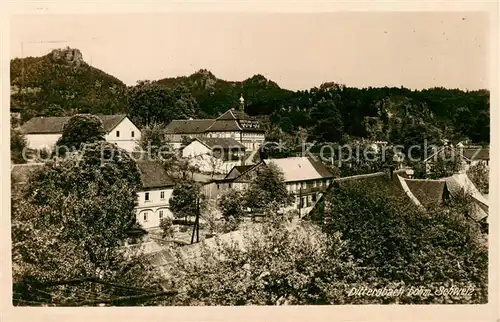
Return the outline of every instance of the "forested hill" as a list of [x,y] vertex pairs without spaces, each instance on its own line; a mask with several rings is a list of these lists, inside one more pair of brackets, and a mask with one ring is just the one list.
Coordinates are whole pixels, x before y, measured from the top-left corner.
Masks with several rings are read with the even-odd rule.
[[249,109],[248,112],[253,115],[266,115],[279,108],[280,104],[288,99],[293,92],[285,89],[281,89],[279,85],[261,75],[256,75],[243,81],[228,81],[217,78],[214,74],[207,70],[202,69],[189,76],[178,77],[174,78],[166,78],[158,80],[158,84],[166,88],[175,88],[179,86],[187,87],[198,103],[201,113],[207,116],[216,116],[237,105],[240,97],[242,94]]
[[187,77],[167,78],[157,81],[162,86],[168,88],[182,87],[187,88],[197,101],[201,115],[216,116],[229,108],[236,106],[240,95],[243,94],[246,104],[246,112],[251,115],[267,115],[270,122],[270,136],[292,140],[297,139],[297,135],[307,135],[309,140],[342,142],[354,138],[364,137],[369,139],[396,142],[404,140],[408,143],[422,139],[437,140],[443,138],[456,141],[467,139],[477,143],[489,143],[489,90],[467,91],[456,89],[434,88],[422,90],[411,90],[404,88],[355,88],[337,84],[333,82],[325,83],[316,88],[295,92],[280,88],[277,84],[261,75],[256,75],[241,82],[232,82],[219,79],[207,70],[201,70]]
[[89,112],[99,114],[126,112],[140,125],[152,122],[168,123],[175,118],[215,117],[228,109],[238,106],[240,94],[244,96],[246,105],[245,110],[249,115],[260,116],[268,130],[268,138],[295,141],[300,137],[313,141],[344,142],[361,137],[376,140],[383,140],[400,144],[408,144],[426,139],[433,140],[444,138],[451,140],[469,139],[476,143],[489,143],[489,90],[465,91],[454,89],[436,88],[421,90],[411,90],[404,88],[356,88],[329,82],[308,90],[292,91],[280,88],[278,84],[258,74],[242,81],[231,81],[219,79],[208,70],[200,70],[189,76],[161,79],[157,81],[141,81],[135,86],[127,87],[118,79],[85,63],[79,50],[66,48],[41,57],[11,60],[11,93],[12,105],[24,107],[23,120],[38,115],[71,115],[78,112]]
[[125,110],[124,99],[126,92],[126,85],[118,79],[102,71],[87,64],[83,59],[81,52],[77,49],[67,48],[63,49],[57,49],[46,55],[41,57],[16,58],[11,60],[10,66],[11,88],[11,105],[23,108],[23,120],[28,119],[33,116],[53,116],[70,115],[80,112],[85,112],[109,114]]

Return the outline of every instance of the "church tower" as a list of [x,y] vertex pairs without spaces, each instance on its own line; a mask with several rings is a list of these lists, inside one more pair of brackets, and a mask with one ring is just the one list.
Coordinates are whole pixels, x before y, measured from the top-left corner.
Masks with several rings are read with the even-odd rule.
[[242,94],[241,95],[239,99],[240,103],[239,108],[240,111],[244,111],[245,105],[244,101],[245,103],[245,101]]

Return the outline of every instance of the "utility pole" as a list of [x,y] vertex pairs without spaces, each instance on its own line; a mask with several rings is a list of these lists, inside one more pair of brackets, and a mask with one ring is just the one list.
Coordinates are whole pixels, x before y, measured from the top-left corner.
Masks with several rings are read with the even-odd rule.
[[200,208],[200,201],[199,196],[196,200],[196,216],[194,224],[192,234],[191,243],[192,245],[194,241],[195,231],[196,233],[196,241],[198,244],[199,240],[199,226]]

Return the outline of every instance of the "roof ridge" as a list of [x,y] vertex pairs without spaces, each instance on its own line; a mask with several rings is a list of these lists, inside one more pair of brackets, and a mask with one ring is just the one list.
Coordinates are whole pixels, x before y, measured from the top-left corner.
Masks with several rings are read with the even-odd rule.
[[407,181],[420,182],[441,182],[444,180],[438,179],[417,179],[409,178],[405,178],[403,179]]

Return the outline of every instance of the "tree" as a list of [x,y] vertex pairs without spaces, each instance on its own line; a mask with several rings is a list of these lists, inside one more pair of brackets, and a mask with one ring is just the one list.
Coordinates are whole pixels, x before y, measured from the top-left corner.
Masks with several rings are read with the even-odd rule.
[[104,140],[105,131],[101,120],[98,116],[83,114],[79,114],[70,118],[64,125],[62,135],[55,145],[58,147],[66,147],[59,152],[63,153],[68,152],[66,149],[72,150],[77,149],[77,150],[82,148],[82,144],[90,144],[95,142]]
[[340,299],[347,296],[342,294],[344,288],[339,279],[350,280],[354,265],[346,251],[346,244],[340,238],[330,239],[316,227],[307,224],[297,227],[291,227],[279,222],[278,227],[261,224],[255,224],[247,230],[239,231],[241,242],[223,241],[216,238],[215,247],[201,246],[199,261],[195,258],[187,259],[179,258],[174,262],[170,271],[173,284],[183,291],[165,305],[279,305],[283,304],[296,305],[330,304],[341,303]]
[[23,156],[23,152],[27,149],[27,140],[23,133],[18,129],[11,127],[10,130],[10,140],[11,162],[14,163],[27,163]]
[[[363,267],[360,285],[381,288],[388,285],[405,285],[406,287],[423,285],[436,291],[441,287],[473,287],[474,292],[467,296],[439,296],[417,297],[405,296],[389,299],[389,302],[412,303],[481,303],[487,302],[488,250],[479,226],[467,217],[467,210],[462,201],[455,203],[453,199],[440,206],[421,211],[405,198],[404,194],[384,180],[380,181],[361,180],[357,182],[347,182],[341,183],[327,194],[323,200],[324,204],[313,215],[327,234],[340,233],[348,245],[349,250],[358,266]],[[355,298],[353,303],[363,303],[367,298]],[[381,303],[383,298],[371,300]]]
[[163,218],[160,220],[160,224],[159,226],[162,231],[162,238],[167,238],[165,237],[172,238],[173,238],[174,234],[173,222],[171,218],[169,217],[165,217],[167,218]]
[[337,142],[341,140],[343,132],[343,123],[338,104],[334,99],[327,99],[323,98],[314,105],[311,110],[311,118],[315,123],[313,132],[317,140],[325,142]]
[[288,191],[284,179],[284,173],[272,162],[258,168],[254,177],[244,194],[247,207],[251,208],[253,213],[262,215],[269,212],[278,212],[280,209],[290,205],[293,200],[293,196]]
[[153,123],[168,123],[174,119],[185,119],[191,117],[196,117],[198,107],[196,100],[192,97],[190,93],[186,88],[182,87],[171,89],[163,87],[154,81],[139,81],[137,85],[129,88],[127,97],[129,106],[129,113],[134,120],[143,125],[149,125]]
[[237,190],[230,190],[220,196],[218,201],[218,205],[223,217],[228,221],[232,218],[238,222],[241,220],[245,213],[245,207],[244,200],[243,196],[241,192]]
[[187,216],[196,216],[203,207],[204,201],[204,196],[201,191],[201,185],[197,183],[192,180],[183,180],[178,182],[175,186],[173,190],[172,195],[169,201],[170,208],[172,212],[176,218],[180,218],[184,217],[187,221]]
[[174,153],[173,148],[168,140],[165,135],[163,126],[155,123],[144,127],[141,131],[141,137],[139,145],[143,151],[146,151],[149,157],[155,160],[163,160],[168,159],[170,154]]
[[136,190],[140,182],[140,175],[135,163],[126,152],[107,142],[97,142],[88,145],[86,149],[69,157],[48,162],[42,169],[31,177],[21,194],[22,198],[13,198],[12,219],[12,235],[13,279],[15,284],[31,279],[42,282],[88,277],[98,277],[104,280],[113,281],[138,287],[145,287],[157,281],[150,274],[151,270],[140,254],[125,253],[120,247],[128,237],[127,231],[135,222],[135,208],[137,204],[137,195]]
[[467,171],[467,175],[481,193],[485,194],[489,194],[489,168],[485,163],[481,162],[477,164],[470,166]]

